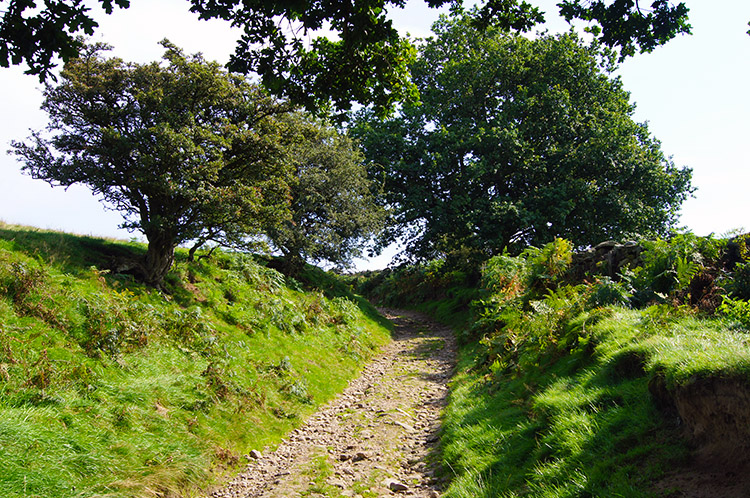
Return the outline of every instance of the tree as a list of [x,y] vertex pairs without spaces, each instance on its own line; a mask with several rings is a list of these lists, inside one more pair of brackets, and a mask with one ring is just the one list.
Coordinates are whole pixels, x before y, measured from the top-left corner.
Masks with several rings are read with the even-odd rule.
[[438,37],[428,40],[412,70],[423,101],[422,106],[405,106],[398,116],[382,122],[366,110],[357,116],[352,134],[361,141],[367,159],[384,166],[386,173],[385,194],[395,213],[384,242],[406,236],[408,254],[428,258],[467,249],[486,258],[508,247],[544,244],[560,236],[582,246],[618,236],[662,234],[675,224],[679,207],[691,191],[689,168],[678,169],[663,155],[658,142],[650,136],[646,125],[632,121],[634,107],[618,79],[611,79],[606,73],[614,68],[611,54],[596,45],[584,45],[574,33],[530,39],[489,28],[485,33],[471,28],[469,18],[450,20],[444,17],[433,27]]
[[[0,23],[0,66],[7,67],[24,63],[29,67],[26,73],[40,75],[40,81],[47,79],[56,65],[54,59],[56,55],[66,61],[78,56],[79,52],[83,47],[83,41],[76,36],[84,33],[91,36],[98,25],[89,14],[90,9],[80,0],[46,0],[43,9],[37,8],[36,2],[28,0],[0,0],[0,12],[2,16]],[[129,0],[98,0],[108,15],[112,13],[115,5],[122,8],[129,8]]]
[[691,32],[691,26],[687,23],[689,9],[681,2],[675,6],[670,4],[668,0],[654,0],[649,8],[640,7],[638,0],[617,0],[605,2],[604,0],[589,0],[585,3],[578,0],[563,0],[558,4],[561,16],[570,22],[576,18],[593,23],[592,33],[597,36],[599,41],[606,46],[619,49],[621,62],[625,57],[634,55],[637,48],[640,53],[650,52],[674,38],[678,34]]
[[[397,102],[417,100],[414,84],[409,81],[409,64],[413,62],[415,51],[409,40],[400,36],[387,16],[388,9],[402,7],[406,0],[302,0],[293,2],[277,0],[190,0],[191,10],[204,19],[218,18],[227,20],[245,30],[229,65],[232,70],[245,73],[256,72],[270,90],[312,110],[327,109],[331,102],[337,109],[348,109],[352,102],[373,104],[381,115],[391,111]],[[35,10],[35,2],[28,0],[0,0],[0,6],[7,3],[0,22],[0,65],[28,63],[30,73],[46,79],[54,66],[53,57],[58,54],[65,62],[76,55],[81,46],[74,35],[81,32],[91,35],[97,25],[81,0],[46,0],[44,10]],[[592,22],[603,43],[614,48],[621,48],[623,56],[632,55],[636,48],[646,52],[691,29],[687,20],[688,10],[682,2],[675,6],[664,0],[654,0],[649,9],[642,8],[636,0],[562,0],[559,11],[567,20],[580,19]],[[526,30],[543,21],[543,12],[524,0],[487,0],[476,13],[475,24],[485,27],[491,25],[507,29]],[[451,4],[457,12],[462,0],[424,0],[431,8]],[[98,0],[107,12],[112,12],[113,5],[128,8],[129,0]],[[338,39],[310,36],[327,24]]]
[[326,261],[341,267],[351,267],[352,258],[360,256],[365,245],[382,227],[385,212],[376,202],[375,187],[368,177],[362,154],[347,135],[320,121],[298,114],[297,119],[301,137],[292,148],[295,168],[294,178],[291,182],[291,218],[283,223],[270,225],[265,231],[273,246],[283,254],[287,273],[294,274],[301,270],[305,260],[317,262]]
[[126,228],[143,232],[148,241],[147,254],[136,266],[145,283],[158,287],[172,264],[176,245],[189,241],[235,244],[288,216],[288,136],[294,136],[286,119],[290,106],[279,102],[242,77],[228,74],[217,63],[205,61],[200,55],[188,56],[165,40],[164,64],[128,64],[117,58],[106,58],[101,54],[107,47],[100,44],[86,47],[81,57],[66,62],[59,85],[47,85],[42,108],[49,114],[48,133],[34,132],[27,143],[13,142],[11,151],[24,161],[23,171],[53,185],[84,184],[124,215]]

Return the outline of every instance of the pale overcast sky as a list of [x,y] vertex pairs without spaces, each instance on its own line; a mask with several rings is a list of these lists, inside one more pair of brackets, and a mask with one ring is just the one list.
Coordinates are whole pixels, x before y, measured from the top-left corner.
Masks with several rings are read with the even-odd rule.
[[[662,142],[662,150],[679,165],[693,167],[693,183],[698,189],[694,198],[684,204],[681,224],[699,235],[719,234],[742,227],[750,229],[750,151],[750,90],[750,37],[746,33],[750,19],[750,2],[743,0],[702,1],[686,0],[694,35],[678,37],[651,54],[638,55],[626,61],[617,72],[637,106],[636,121],[648,121],[651,133]],[[23,175],[15,158],[5,154],[10,141],[27,138],[29,129],[42,129],[47,121],[40,108],[41,86],[35,77],[22,74],[22,67],[8,69],[0,68],[0,193],[0,220],[44,228],[59,229],[75,233],[117,237],[126,239],[136,236],[116,228],[122,220],[118,212],[108,211],[83,187],[54,188]],[[189,53],[202,51],[207,58],[225,62],[233,51],[238,34],[220,21],[202,22],[189,12],[186,0],[131,0],[131,8],[96,17],[101,24],[94,38],[113,45],[115,54],[129,61],[147,62],[159,59],[163,53],[158,41],[166,37]],[[407,9],[392,15],[397,28],[414,36],[426,36],[438,13],[426,8],[422,0],[411,0]],[[556,16],[555,0],[534,0],[548,12],[548,30],[567,30],[567,24]],[[374,260],[367,266],[381,267],[389,263],[387,257]]]

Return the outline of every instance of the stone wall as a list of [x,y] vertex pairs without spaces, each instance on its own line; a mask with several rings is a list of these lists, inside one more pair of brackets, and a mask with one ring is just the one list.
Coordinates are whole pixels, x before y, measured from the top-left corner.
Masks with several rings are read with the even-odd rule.
[[642,246],[635,242],[631,241],[622,244],[611,240],[600,243],[592,248],[575,253],[572,260],[571,269],[572,276],[576,280],[582,280],[588,275],[595,274],[606,275],[615,280],[625,266],[632,268],[642,265],[641,255],[643,250]]

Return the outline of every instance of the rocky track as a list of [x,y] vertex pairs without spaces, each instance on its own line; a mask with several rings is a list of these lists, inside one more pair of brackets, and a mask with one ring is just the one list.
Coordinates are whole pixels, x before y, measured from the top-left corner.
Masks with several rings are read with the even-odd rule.
[[427,498],[439,497],[442,483],[432,458],[438,439],[441,411],[445,404],[448,392],[447,384],[452,374],[455,363],[456,347],[451,331],[416,312],[381,310],[395,325],[393,341],[372,361],[366,366],[361,376],[350,383],[344,392],[309,419],[305,425],[291,433],[275,451],[251,452],[249,466],[224,488],[213,492],[211,498],[383,497],[392,496]]

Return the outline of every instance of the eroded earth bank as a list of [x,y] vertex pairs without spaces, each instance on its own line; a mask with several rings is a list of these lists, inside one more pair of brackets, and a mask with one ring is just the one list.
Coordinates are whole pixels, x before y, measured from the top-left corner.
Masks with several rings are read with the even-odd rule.
[[345,391],[308,420],[306,424],[291,433],[275,451],[252,452],[250,465],[224,488],[211,493],[212,498],[361,497],[400,496],[426,498],[438,497],[443,484],[436,469],[432,455],[437,445],[441,411],[447,401],[448,383],[455,365],[456,347],[451,330],[432,321],[420,312],[381,310],[394,324],[394,339],[365,369],[359,378],[351,382]]

